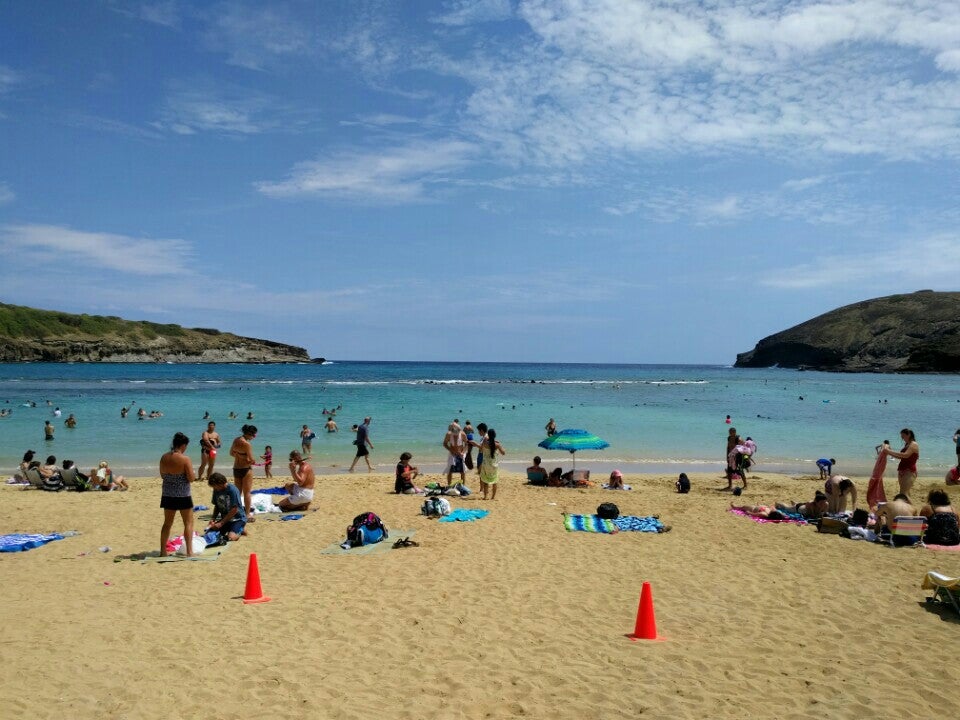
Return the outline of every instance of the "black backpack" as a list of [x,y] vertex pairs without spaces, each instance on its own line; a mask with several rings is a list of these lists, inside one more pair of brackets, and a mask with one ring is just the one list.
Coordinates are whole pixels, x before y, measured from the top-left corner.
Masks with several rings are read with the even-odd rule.
[[619,517],[619,508],[614,503],[603,503],[598,506],[596,514],[599,518],[612,520]]

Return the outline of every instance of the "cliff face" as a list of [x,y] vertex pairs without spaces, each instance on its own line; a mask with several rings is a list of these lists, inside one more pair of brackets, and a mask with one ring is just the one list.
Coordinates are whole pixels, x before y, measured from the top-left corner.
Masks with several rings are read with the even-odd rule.
[[921,291],[912,294],[888,296],[845,306],[763,339],[751,351],[737,355],[736,367],[779,367],[851,372],[960,372],[960,293]]
[[123,320],[115,317],[78,315],[0,304],[0,362],[44,361],[49,362],[200,362],[209,363],[242,362],[259,363],[306,362],[310,359],[305,349],[272,341],[249,338],[209,329],[187,329],[179,326]]

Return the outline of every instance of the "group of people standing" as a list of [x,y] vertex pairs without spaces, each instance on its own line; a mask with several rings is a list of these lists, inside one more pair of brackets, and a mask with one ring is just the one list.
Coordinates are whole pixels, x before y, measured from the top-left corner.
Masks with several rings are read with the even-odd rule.
[[475,429],[468,419],[461,428],[458,418],[453,420],[444,437],[443,446],[448,452],[446,467],[448,486],[452,481],[453,472],[459,473],[463,484],[466,480],[466,469],[474,469],[473,450],[477,450],[476,466],[484,499],[496,499],[499,464],[499,456],[505,455],[504,447],[497,439],[496,430],[480,422]]

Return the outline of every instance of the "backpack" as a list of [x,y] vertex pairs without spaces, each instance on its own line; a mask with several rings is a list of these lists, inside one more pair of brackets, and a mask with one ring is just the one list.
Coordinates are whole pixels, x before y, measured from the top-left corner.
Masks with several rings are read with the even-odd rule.
[[598,506],[596,514],[600,519],[615,519],[619,517],[619,508],[614,503],[603,503]]
[[388,531],[378,516],[371,512],[365,512],[355,517],[347,531],[347,539],[351,547],[359,547],[380,542],[388,537]]
[[422,514],[429,517],[437,517],[449,515],[452,509],[449,501],[442,497],[429,497],[424,502],[421,509]]

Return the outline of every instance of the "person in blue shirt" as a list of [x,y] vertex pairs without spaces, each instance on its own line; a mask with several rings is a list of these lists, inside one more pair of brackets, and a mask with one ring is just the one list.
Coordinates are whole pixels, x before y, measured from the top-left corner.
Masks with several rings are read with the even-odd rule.
[[237,541],[241,535],[248,535],[245,528],[246,522],[246,516],[240,493],[235,484],[229,484],[226,477],[221,473],[213,473],[209,476],[208,483],[213,489],[212,504],[214,508],[213,519],[207,529],[217,531],[231,541]]
[[820,478],[824,480],[828,479],[832,474],[832,469],[837,460],[830,458],[831,459],[822,458],[816,461],[816,464],[820,472]]

